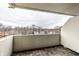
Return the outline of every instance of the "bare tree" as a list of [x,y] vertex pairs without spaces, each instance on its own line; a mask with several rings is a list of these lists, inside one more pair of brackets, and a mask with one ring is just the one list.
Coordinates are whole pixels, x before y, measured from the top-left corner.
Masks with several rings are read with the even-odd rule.
[[33,30],[32,34],[34,34],[35,29],[35,25],[33,24],[32,26]]

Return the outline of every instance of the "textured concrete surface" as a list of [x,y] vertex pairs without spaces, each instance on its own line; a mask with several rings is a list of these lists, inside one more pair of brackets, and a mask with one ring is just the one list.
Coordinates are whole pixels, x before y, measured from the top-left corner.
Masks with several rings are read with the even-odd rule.
[[79,54],[67,48],[65,48],[62,46],[53,46],[55,47],[51,47],[38,49],[31,50],[19,52],[15,52],[11,55],[14,56],[79,56]]
[[39,34],[41,35],[37,34],[39,35],[20,35],[14,36],[14,43],[13,41],[14,45],[14,48],[13,46],[14,50],[14,51],[18,52],[16,51],[22,51],[32,49],[44,47],[53,46],[59,45],[60,41],[59,38],[59,34]]

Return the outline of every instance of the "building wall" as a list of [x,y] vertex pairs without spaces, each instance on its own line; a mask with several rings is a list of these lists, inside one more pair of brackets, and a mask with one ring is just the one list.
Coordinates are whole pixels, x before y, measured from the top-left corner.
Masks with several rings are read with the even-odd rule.
[[12,50],[13,44],[12,46],[13,42],[13,36],[9,36],[1,38],[0,39],[0,56],[8,56],[12,54]]
[[52,46],[59,45],[59,34],[55,34],[51,35],[31,35],[23,36],[25,35],[21,36],[14,36],[13,40],[14,38],[14,48],[13,46],[15,52],[16,51],[21,51],[31,49],[45,47]]
[[72,18],[61,28],[61,44],[68,48],[69,48],[74,51],[79,53],[79,16],[76,16]]

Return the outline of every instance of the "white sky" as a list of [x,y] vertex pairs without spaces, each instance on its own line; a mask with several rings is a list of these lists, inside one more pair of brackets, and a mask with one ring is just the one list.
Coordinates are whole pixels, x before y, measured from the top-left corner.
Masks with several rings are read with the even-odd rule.
[[49,28],[53,28],[55,26],[61,26],[71,17],[73,16],[62,15],[51,13],[42,12],[38,11],[30,10],[26,9],[28,10],[23,9],[19,9],[15,8],[15,9],[8,8],[8,4],[4,4],[6,3],[2,4],[0,2],[0,23],[2,23],[6,25],[15,26],[30,26],[34,24],[38,26],[46,27]]

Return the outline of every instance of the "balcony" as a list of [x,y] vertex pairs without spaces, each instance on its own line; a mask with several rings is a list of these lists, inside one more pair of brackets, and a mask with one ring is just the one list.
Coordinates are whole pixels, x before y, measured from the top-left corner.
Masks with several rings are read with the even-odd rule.
[[[2,14],[4,13],[4,15],[1,16],[1,20],[0,21],[3,23],[5,23],[7,25],[8,24],[8,25],[15,26],[16,27],[17,23],[19,24],[18,22],[22,23],[20,25],[22,24],[23,25],[26,26],[26,25],[29,25],[27,23],[29,23],[30,21],[29,20],[33,20],[31,22],[35,23],[36,25],[40,25],[41,27],[37,26],[35,27],[35,25],[32,25],[32,23],[30,23],[32,25],[32,28],[30,28],[30,31],[28,31],[28,29],[29,27],[27,27],[27,32],[26,33],[30,33],[26,35],[24,31],[25,30],[25,27],[23,28],[24,30],[22,30],[22,32],[20,31],[22,28],[19,27],[19,32],[17,28],[14,29],[14,28],[12,29],[10,27],[7,27],[5,26],[5,27],[2,27],[2,29],[0,29],[3,33],[0,33],[1,36],[3,36],[0,38],[0,56],[17,56],[20,55],[20,56],[34,56],[34,55],[37,56],[37,55],[40,55],[43,56],[44,54],[45,56],[63,56],[64,55],[64,56],[78,56],[79,55],[79,46],[78,45],[79,45],[79,16],[78,16],[79,15],[79,11],[78,11],[79,9],[78,6],[79,6],[79,4],[28,4],[26,3],[26,4],[18,4],[18,3],[12,4],[11,2],[10,7],[9,8],[13,8],[13,9],[11,9],[8,11],[8,9],[7,10],[10,14],[9,14],[6,12],[6,15],[5,15],[5,12],[2,12]],[[51,21],[50,19],[54,16],[56,18],[53,19],[56,20],[56,22],[58,22],[58,23],[55,24],[54,27],[55,25],[62,25],[62,27],[60,27],[60,32],[56,34],[56,33],[53,32],[53,34],[51,34],[51,32],[49,31],[49,29],[46,29],[48,27],[49,28],[51,27],[50,23],[52,24],[51,22],[53,21],[54,23],[55,21],[54,21],[53,20]],[[29,16],[26,17],[26,11],[25,11],[24,10],[22,11],[22,10],[15,9],[16,7],[22,8],[22,9],[32,9],[32,10],[36,10],[36,11],[39,10],[39,11],[44,11],[44,12],[47,12],[47,13],[44,13],[44,14],[38,14],[38,12],[31,11],[31,13],[30,12],[28,12],[28,10],[27,10],[27,13]],[[5,31],[7,31],[10,35],[7,36],[7,35],[6,36],[4,35]],[[61,23],[59,23],[59,19],[62,19],[60,20],[61,21],[61,20],[64,20],[63,22],[63,25]],[[21,34],[22,33],[23,35],[14,35],[19,33]],[[63,18],[61,16],[59,16],[60,14],[63,14]],[[36,30],[37,28],[38,27],[38,33],[37,33],[37,30]],[[53,13],[59,13],[54,15]],[[6,27],[8,30],[4,30]],[[68,19],[68,21],[66,22],[66,20],[65,19]],[[22,13],[25,14],[22,16]],[[76,6],[74,8],[72,6]],[[13,9],[17,11],[13,11]],[[47,23],[45,23],[47,19]],[[11,23],[9,23],[9,21],[11,21]],[[45,27],[45,28],[41,28],[41,27]],[[48,6],[45,8],[46,5]],[[37,16],[41,15],[40,17]],[[27,18],[28,22],[26,21]],[[50,22],[48,23],[49,20],[50,20]],[[19,14],[18,14],[18,11],[19,11]],[[51,17],[48,17],[50,15]],[[17,16],[17,17],[14,17],[14,16]],[[11,21],[11,19],[14,19]],[[50,26],[47,26],[49,24]],[[39,34],[41,32],[42,34]],[[28,6],[29,8],[26,7]],[[51,8],[51,6],[53,7]],[[55,6],[56,8],[54,8]],[[76,11],[75,9],[77,9]],[[6,16],[4,17],[4,15]],[[31,15],[31,17],[29,17]],[[31,18],[32,16],[33,18]],[[41,17],[41,19],[39,19]],[[72,18],[70,18],[71,16]],[[29,19],[29,18],[31,18],[31,19]],[[33,22],[34,20],[35,22]],[[44,25],[42,26],[42,24]],[[2,25],[0,25],[1,27]],[[12,32],[11,30],[13,30]],[[55,30],[52,30],[55,31]],[[40,7],[40,6],[42,6]],[[48,12],[50,12],[48,13]],[[37,13],[35,14],[35,13]],[[57,15],[55,16],[55,15]],[[45,17],[43,18],[43,17]],[[64,17],[66,17],[64,18]],[[5,18],[7,18],[5,19]],[[8,19],[6,20],[6,19]],[[18,19],[16,20],[16,19]],[[38,21],[37,20],[38,19]],[[40,21],[41,20],[41,22]],[[17,23],[16,22],[17,21]],[[6,22],[8,22],[6,23]],[[12,22],[14,22],[12,23]],[[41,23],[43,23],[41,24]],[[14,30],[16,30],[14,31]],[[40,30],[42,30],[40,31]],[[14,33],[14,32],[16,32]],[[10,11],[10,12],[9,11]],[[40,12],[41,13],[41,12]],[[33,13],[33,14],[32,13]],[[32,14],[32,15],[31,14]],[[58,14],[59,14],[59,15]],[[25,16],[24,15],[25,15]],[[53,16],[52,16],[53,15]],[[7,16],[7,17],[6,17]],[[34,17],[33,16],[34,16]],[[72,16],[73,16],[73,17]],[[25,17],[25,18],[24,18]],[[29,18],[28,18],[29,17]],[[46,17],[47,17],[47,18]],[[28,20],[29,19],[29,20]],[[2,21],[1,21],[2,20]],[[4,20],[4,21],[3,21]],[[18,21],[17,20],[18,20]],[[24,21],[23,21],[24,20]],[[43,21],[42,21],[43,20]],[[26,22],[27,22],[27,23]],[[40,28],[41,28],[41,29]],[[10,33],[9,32],[10,32]],[[50,32],[50,33],[49,32]],[[48,34],[49,33],[49,34]]]
[[16,35],[12,36],[14,35],[8,36],[7,36],[3,38],[0,39],[0,56],[4,56],[8,55],[15,56],[78,56],[79,54],[73,51],[68,48],[65,48],[61,43],[60,35],[58,34],[50,34],[46,35]]

